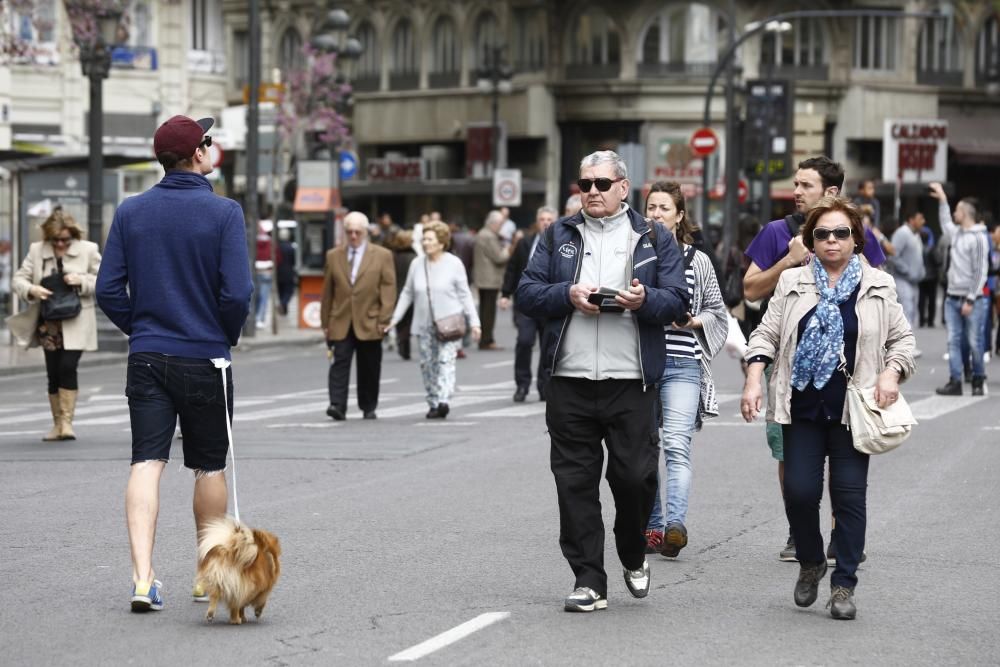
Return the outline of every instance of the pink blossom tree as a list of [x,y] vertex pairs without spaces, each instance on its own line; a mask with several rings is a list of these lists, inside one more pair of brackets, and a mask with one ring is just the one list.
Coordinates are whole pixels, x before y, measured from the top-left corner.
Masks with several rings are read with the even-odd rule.
[[278,103],[278,127],[283,141],[296,146],[304,133],[313,134],[318,141],[334,150],[348,144],[351,136],[348,120],[343,114],[352,89],[350,85],[338,79],[336,64],[337,54],[320,51],[307,44],[303,47],[304,65],[287,73],[287,81]]

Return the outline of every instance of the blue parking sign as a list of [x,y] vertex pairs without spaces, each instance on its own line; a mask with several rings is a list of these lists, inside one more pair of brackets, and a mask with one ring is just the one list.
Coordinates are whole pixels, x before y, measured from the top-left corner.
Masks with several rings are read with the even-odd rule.
[[349,180],[357,174],[358,168],[358,156],[353,151],[347,150],[342,150],[339,155],[339,172],[341,180]]

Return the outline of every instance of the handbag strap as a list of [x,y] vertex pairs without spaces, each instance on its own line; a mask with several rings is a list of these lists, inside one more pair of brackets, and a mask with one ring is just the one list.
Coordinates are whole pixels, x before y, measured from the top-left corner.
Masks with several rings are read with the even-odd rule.
[[424,254],[424,261],[425,283],[428,301],[428,308],[431,322],[433,323],[435,319],[434,316],[431,295],[429,276],[429,258]]

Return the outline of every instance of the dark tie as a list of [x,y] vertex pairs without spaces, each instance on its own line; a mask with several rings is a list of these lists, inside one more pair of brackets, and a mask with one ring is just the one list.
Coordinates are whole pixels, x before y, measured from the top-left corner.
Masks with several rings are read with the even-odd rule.
[[354,282],[354,266],[356,254],[356,249],[350,247],[349,256],[349,278],[352,285]]

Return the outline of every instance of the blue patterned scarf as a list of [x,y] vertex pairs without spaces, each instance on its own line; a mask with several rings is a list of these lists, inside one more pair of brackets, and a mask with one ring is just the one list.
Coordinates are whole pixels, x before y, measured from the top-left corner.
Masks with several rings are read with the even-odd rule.
[[829,276],[817,257],[812,262],[814,276],[820,296],[820,300],[799,341],[793,362],[791,382],[792,386],[800,391],[804,390],[811,380],[816,389],[823,389],[838,366],[844,341],[844,325],[839,305],[846,301],[857,287],[861,277],[861,264],[858,256],[854,255],[834,287],[829,287]]

